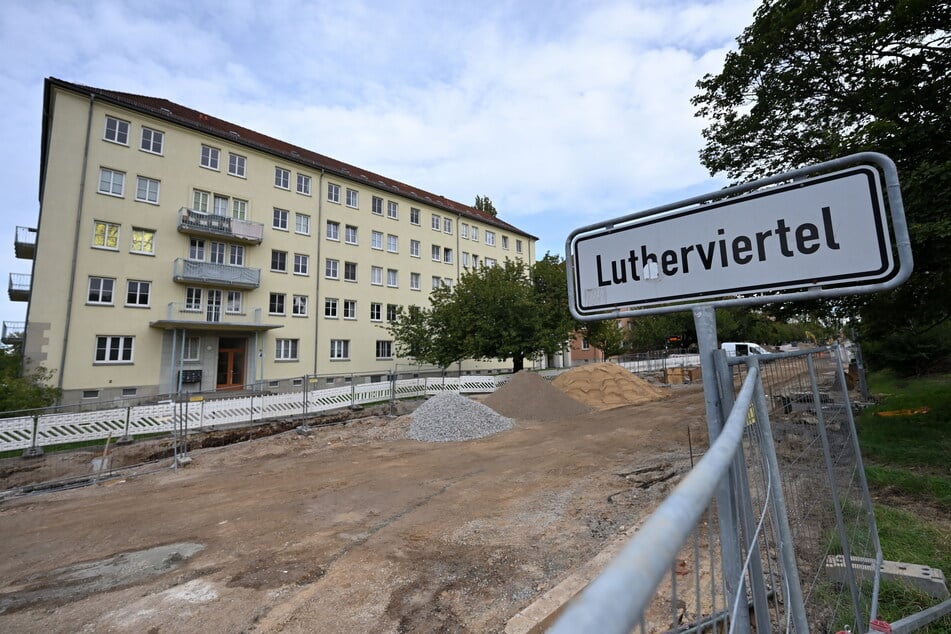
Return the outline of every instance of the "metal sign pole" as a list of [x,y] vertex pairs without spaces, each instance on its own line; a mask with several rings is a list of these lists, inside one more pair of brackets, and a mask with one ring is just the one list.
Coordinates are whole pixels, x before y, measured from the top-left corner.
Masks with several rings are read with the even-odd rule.
[[[711,445],[719,435],[723,426],[714,353],[718,350],[715,309],[710,306],[699,306],[692,309],[699,348],[709,439]],[[717,486],[716,493],[716,500],[722,559],[721,563],[727,597],[727,606],[732,606],[739,591],[738,582],[742,581],[742,562],[738,544],[738,529],[735,509],[728,478],[723,478]],[[748,610],[742,608],[736,616],[737,631],[749,631],[750,627]]]

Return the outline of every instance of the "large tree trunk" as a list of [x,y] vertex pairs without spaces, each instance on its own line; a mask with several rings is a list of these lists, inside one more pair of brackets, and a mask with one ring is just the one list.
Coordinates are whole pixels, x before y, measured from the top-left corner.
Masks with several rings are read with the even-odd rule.
[[513,357],[513,373],[516,373],[524,369],[524,356],[520,354]]

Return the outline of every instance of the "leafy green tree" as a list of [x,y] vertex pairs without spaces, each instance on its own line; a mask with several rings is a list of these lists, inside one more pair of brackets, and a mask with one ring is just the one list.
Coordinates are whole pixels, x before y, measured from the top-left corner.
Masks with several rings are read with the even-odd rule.
[[629,349],[639,352],[646,352],[664,349],[666,338],[670,336],[679,336],[683,338],[682,347],[686,347],[692,343],[696,343],[692,313],[686,312],[680,312],[654,315],[632,318],[629,322],[627,337],[627,344]]
[[492,216],[497,216],[498,213],[492,202],[488,196],[482,196],[476,195],[474,207],[479,210]]
[[46,407],[54,404],[59,397],[60,390],[49,385],[52,379],[53,372],[43,367],[36,367],[21,376],[21,354],[18,348],[2,347],[0,351],[0,417],[5,412],[20,410]]
[[553,354],[559,352],[570,338],[572,332],[578,328],[579,324],[571,315],[569,309],[566,262],[558,256],[548,252],[531,267],[531,281],[533,288],[537,313],[540,322],[537,333],[536,349],[547,354]]
[[592,322],[586,322],[582,329],[583,334],[591,345],[601,351],[603,360],[619,355],[628,350],[628,346],[625,329],[614,319]]
[[[711,173],[724,173],[734,180],[751,179],[861,151],[879,151],[891,157],[898,167],[915,258],[915,272],[910,280],[894,291],[812,304],[804,310],[859,321],[870,359],[902,369],[901,349],[908,350],[915,367],[941,362],[951,351],[947,335],[951,290],[947,253],[951,248],[951,113],[951,6],[931,0],[904,0],[900,2],[869,2],[865,0],[766,0],[755,13],[753,22],[738,39],[738,50],[728,54],[722,71],[698,81],[697,114],[710,122],[704,133],[706,143],[699,156]],[[898,337],[906,344],[894,341],[877,352],[874,343]],[[776,314],[781,305],[766,309]]]

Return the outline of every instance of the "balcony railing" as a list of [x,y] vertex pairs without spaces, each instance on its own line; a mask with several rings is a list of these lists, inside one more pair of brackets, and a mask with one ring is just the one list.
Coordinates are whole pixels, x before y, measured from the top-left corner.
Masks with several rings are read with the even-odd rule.
[[237,325],[262,324],[262,308],[254,308],[236,313],[226,311],[224,306],[205,303],[203,306],[191,306],[185,303],[168,303],[166,318],[169,322],[192,322],[198,324],[212,324]]
[[178,230],[183,233],[216,237],[226,237],[239,241],[256,244],[263,242],[264,224],[228,217],[200,212],[184,207],[179,210]]
[[254,268],[196,261],[179,258],[174,261],[173,280],[180,283],[185,283],[231,287],[249,289],[257,288],[260,284],[260,269]]
[[18,322],[4,321],[2,325],[2,337],[0,337],[0,341],[4,344],[9,345],[22,342],[26,326],[26,322]]
[[36,228],[17,226],[15,240],[15,256],[20,259],[33,259],[35,255],[37,232]]
[[31,288],[31,274],[26,274],[9,273],[8,297],[12,301],[29,301]]

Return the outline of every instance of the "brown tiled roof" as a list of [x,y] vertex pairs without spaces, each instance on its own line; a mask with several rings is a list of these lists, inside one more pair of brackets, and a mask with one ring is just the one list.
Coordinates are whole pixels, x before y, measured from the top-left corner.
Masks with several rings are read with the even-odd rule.
[[97,98],[214,136],[235,144],[242,145],[265,152],[288,162],[302,165],[357,182],[378,189],[418,201],[422,204],[453,212],[533,239],[537,238],[491,215],[469,206],[303,148],[175,103],[165,99],[101,89],[72,83],[50,77],[47,83],[85,95],[93,94]]

